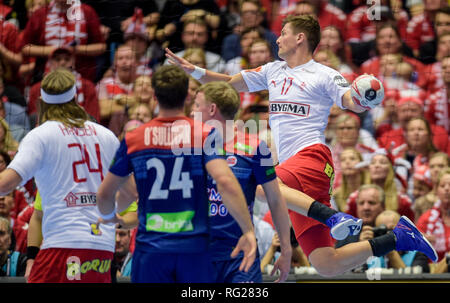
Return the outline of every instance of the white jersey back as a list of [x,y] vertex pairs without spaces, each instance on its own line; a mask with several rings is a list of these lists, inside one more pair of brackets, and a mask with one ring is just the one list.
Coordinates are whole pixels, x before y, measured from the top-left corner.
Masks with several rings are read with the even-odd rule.
[[311,59],[308,63],[290,69],[285,61],[275,61],[252,70],[246,70],[241,72],[250,92],[265,90],[269,90],[270,110],[270,116],[269,121],[279,157],[279,162],[282,163],[302,149],[314,144],[320,143],[325,144],[324,131],[326,127],[331,106],[335,103],[342,108],[342,96],[350,89],[350,85],[340,73]]
[[18,153],[8,167],[16,171],[22,178],[23,184],[33,177],[41,195],[43,216],[42,231],[44,240],[41,248],[75,248],[104,250],[114,252],[115,240],[115,225],[100,225],[100,232],[90,225],[98,222],[99,212],[96,206],[96,196],[97,190],[107,172],[120,143],[111,131],[101,125],[91,122],[85,122],[85,128],[68,128],[58,121],[47,121],[27,134],[20,144]]

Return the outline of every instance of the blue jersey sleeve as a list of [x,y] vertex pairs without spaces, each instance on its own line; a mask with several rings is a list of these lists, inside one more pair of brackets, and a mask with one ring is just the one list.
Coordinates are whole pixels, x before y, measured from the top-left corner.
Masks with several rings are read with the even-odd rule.
[[265,141],[260,141],[256,153],[252,159],[253,164],[253,168],[256,180],[258,184],[263,184],[270,181],[274,180],[276,177],[275,169],[273,165],[273,161],[270,150]]
[[131,167],[127,151],[127,145],[125,139],[123,139],[118,150],[117,151],[112,163],[111,164],[109,170],[112,173],[118,176],[124,177],[129,175],[132,171],[132,167]]

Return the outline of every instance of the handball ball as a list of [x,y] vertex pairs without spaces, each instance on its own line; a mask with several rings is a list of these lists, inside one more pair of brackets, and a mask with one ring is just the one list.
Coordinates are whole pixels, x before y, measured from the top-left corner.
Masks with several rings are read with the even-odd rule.
[[384,97],[384,88],[382,82],[372,75],[365,74],[356,78],[353,82],[351,86],[351,96],[354,102],[366,109],[371,109],[375,107],[383,101]]

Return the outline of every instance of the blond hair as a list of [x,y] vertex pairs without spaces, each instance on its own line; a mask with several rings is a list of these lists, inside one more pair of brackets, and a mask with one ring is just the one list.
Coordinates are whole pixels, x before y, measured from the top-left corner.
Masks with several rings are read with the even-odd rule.
[[[352,191],[348,183],[347,177],[344,175],[342,175],[342,182],[340,186],[336,189],[333,195],[336,204],[339,210],[343,212],[347,211],[347,201]],[[361,162],[363,161],[363,157],[361,153],[357,149],[353,147],[345,147],[340,155],[347,151],[351,151],[355,153],[360,161]],[[360,181],[361,183],[368,178],[368,171],[365,169],[360,170]]]
[[229,84],[225,82],[214,81],[202,85],[196,92],[203,92],[207,101],[213,103],[217,105],[222,115],[225,119],[234,119],[235,116],[240,106],[240,99],[239,95],[235,89]]
[[193,61],[191,59],[191,57],[196,55],[200,58],[202,66],[198,65],[201,67],[206,67],[207,62],[206,57],[205,51],[203,49],[193,47],[195,48],[190,48],[186,49],[184,53],[183,58],[189,61]]
[[341,64],[341,60],[340,59],[335,53],[328,49],[319,49],[314,55],[315,58],[319,53],[324,53],[331,64],[333,68],[337,70]]
[[446,168],[442,170],[439,174],[438,181],[437,180],[437,185],[439,185],[444,175],[450,175],[450,168]]
[[4,131],[4,137],[3,142],[0,143],[1,145],[0,149],[5,152],[9,154],[11,152],[13,153],[17,152],[19,146],[19,142],[15,140],[11,133],[10,128],[8,122],[4,119],[0,119],[0,127],[2,127]]
[[[387,156],[383,155],[384,156],[389,160],[389,170],[385,180],[383,188],[384,192],[385,200],[385,209],[388,210],[392,210],[397,211],[399,206],[398,199],[398,193],[397,186],[395,180],[395,174],[394,169],[391,162]],[[364,184],[373,184],[369,173],[364,181]]]
[[[43,123],[50,120],[58,121],[69,127],[73,127],[80,128],[84,127],[84,123],[90,119],[89,116],[81,106],[79,106],[75,98],[66,103],[60,104],[49,104],[45,102],[40,98],[39,115],[39,123]],[[41,88],[47,93],[52,94],[61,94],[72,88],[75,83],[75,77],[69,70],[62,68],[58,68],[45,76],[41,84]]]

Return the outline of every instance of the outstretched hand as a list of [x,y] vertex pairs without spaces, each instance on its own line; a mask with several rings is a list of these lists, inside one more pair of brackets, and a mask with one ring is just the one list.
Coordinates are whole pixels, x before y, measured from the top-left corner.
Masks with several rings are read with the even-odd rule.
[[181,67],[187,74],[191,74],[194,70],[195,69],[195,65],[194,65],[185,59],[178,56],[173,53],[169,48],[165,48],[165,55],[167,58],[169,63]]
[[255,235],[253,231],[248,231],[241,236],[236,246],[232,252],[230,257],[235,258],[241,250],[244,252],[244,256],[239,268],[240,271],[248,272],[252,265],[256,257],[257,244]]

